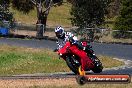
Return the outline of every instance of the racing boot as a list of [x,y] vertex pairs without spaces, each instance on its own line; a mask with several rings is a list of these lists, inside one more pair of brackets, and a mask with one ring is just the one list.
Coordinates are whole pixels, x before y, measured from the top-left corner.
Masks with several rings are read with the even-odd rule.
[[84,70],[82,70],[81,65],[78,69],[79,73],[79,75],[83,76],[87,75],[86,74]]

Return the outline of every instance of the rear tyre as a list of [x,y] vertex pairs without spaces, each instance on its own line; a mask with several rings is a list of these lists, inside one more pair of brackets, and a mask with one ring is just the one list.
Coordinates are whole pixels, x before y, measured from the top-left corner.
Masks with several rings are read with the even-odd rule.
[[99,66],[94,68],[91,70],[95,73],[101,73],[103,69],[103,66]]
[[[68,66],[75,74],[79,74],[78,67],[79,69],[80,63],[74,56],[69,56],[67,57],[66,58],[66,62]],[[79,58],[78,57],[78,59],[79,59]]]
[[91,70],[95,73],[99,73],[102,72],[103,68],[102,64],[99,59],[95,56],[93,56],[94,62],[95,67]]

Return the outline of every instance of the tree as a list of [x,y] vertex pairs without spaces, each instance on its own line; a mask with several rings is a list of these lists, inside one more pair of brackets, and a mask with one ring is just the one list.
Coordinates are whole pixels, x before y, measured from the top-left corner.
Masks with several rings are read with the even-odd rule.
[[125,31],[132,31],[132,0],[121,0],[121,7],[120,14],[117,18],[115,22],[115,24],[113,29],[116,30],[121,30],[118,32],[114,33],[114,37],[119,37],[117,38],[121,37],[125,38],[132,37],[132,34]]
[[78,33],[82,33],[80,34],[84,35],[82,34],[83,28],[86,34],[86,30],[84,29],[89,28],[94,28],[100,25],[104,22],[105,14],[107,14],[107,8],[109,4],[112,1],[110,0],[71,0],[69,1],[73,2],[72,8],[71,10],[71,14],[72,16],[71,21],[72,25],[79,27],[76,32]]
[[110,18],[112,18],[119,15],[120,5],[120,0],[111,0],[111,3],[109,4],[107,17]]
[[77,27],[83,28],[94,27],[101,24],[103,21],[104,23],[104,19],[106,12],[107,14],[106,10],[106,6],[107,7],[110,1],[111,0],[75,0],[75,2],[73,6],[72,7],[71,14],[73,17],[71,18],[72,22],[72,24],[75,26],[79,26]]
[[44,33],[43,29],[46,30],[46,25],[47,17],[49,13],[51,7],[56,4],[56,5],[60,5],[60,2],[61,4],[63,0],[11,0],[12,4],[14,8],[27,14],[29,12],[33,9],[36,8],[37,12],[37,23],[36,21],[37,36],[38,38],[42,38],[43,36],[43,31]]
[[[9,5],[10,1],[8,0],[0,0],[0,26],[4,26],[4,23],[5,21],[9,23],[5,23],[8,24],[8,27],[11,26],[13,18],[13,14],[9,11]],[[6,26],[7,26],[7,25],[6,24]]]

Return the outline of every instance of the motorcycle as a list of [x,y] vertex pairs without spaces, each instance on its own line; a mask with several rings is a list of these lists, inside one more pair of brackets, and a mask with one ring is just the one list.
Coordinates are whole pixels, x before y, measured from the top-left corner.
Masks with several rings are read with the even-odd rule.
[[[65,42],[67,43],[61,48],[57,50],[58,55],[65,60],[67,65],[75,74],[79,74],[78,68],[81,66],[81,61],[79,60],[81,60],[79,56],[78,58],[78,56],[73,54],[72,52],[71,54],[70,48],[71,44],[72,46],[76,46],[77,45],[72,45],[71,42],[67,41],[69,42]],[[82,52],[86,52],[88,56],[92,60],[92,64],[94,64],[94,67],[91,66],[91,68],[88,67],[88,70],[86,67],[85,71],[90,71],[91,69],[94,73],[98,73],[102,72],[103,67],[101,62],[100,61],[96,56],[94,53],[93,48],[92,50],[92,46],[88,45],[89,44],[85,41],[82,41],[80,44],[86,48],[86,49],[87,50]],[[59,47],[59,44],[58,45]]]

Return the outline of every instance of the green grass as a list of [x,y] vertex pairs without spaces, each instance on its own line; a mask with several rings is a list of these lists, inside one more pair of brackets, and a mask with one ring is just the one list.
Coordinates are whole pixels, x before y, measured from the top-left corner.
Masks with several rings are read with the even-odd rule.
[[15,10],[11,8],[10,9],[12,13],[13,11],[13,15],[16,21],[23,23],[30,24],[36,24],[37,20],[37,14],[36,10],[29,11],[31,12],[27,14],[25,14],[22,12]]
[[[70,71],[65,62],[63,59],[58,59],[58,55],[52,51],[47,49],[35,49],[31,48],[17,47],[5,45],[0,45],[0,75],[6,75],[23,74],[27,74],[38,73],[42,73],[59,72],[65,72]],[[125,63],[116,60],[112,60],[111,61],[112,57],[100,56],[99,57],[105,68],[110,68],[114,66],[114,67],[119,66],[124,64]],[[112,63],[109,63],[110,62]]]
[[71,5],[67,3],[64,3],[62,6],[54,7],[51,8],[48,18],[48,21],[47,21],[49,25],[54,26],[60,25],[65,26],[69,26],[70,28],[71,24],[70,17],[71,17],[70,12]]
[[29,48],[22,48],[6,46],[1,46],[0,49],[0,75],[8,75],[30,73],[39,73],[43,72],[41,73],[50,72],[67,71],[70,69],[64,67],[66,67],[66,66],[63,60],[59,60],[56,55],[51,53],[53,52],[45,50],[41,50]]

